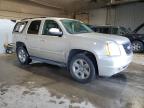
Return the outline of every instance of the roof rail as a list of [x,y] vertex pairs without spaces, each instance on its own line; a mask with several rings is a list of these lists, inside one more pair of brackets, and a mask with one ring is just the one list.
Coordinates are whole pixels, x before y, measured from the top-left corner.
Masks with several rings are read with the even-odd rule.
[[23,20],[31,19],[42,18],[47,18],[45,17],[35,17],[31,18],[25,18],[20,20]]

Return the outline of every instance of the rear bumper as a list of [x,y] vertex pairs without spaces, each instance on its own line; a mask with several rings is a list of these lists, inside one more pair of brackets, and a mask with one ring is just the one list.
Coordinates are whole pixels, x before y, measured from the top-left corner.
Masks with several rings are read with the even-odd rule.
[[105,76],[109,77],[122,71],[126,69],[131,62],[133,57],[133,54],[129,54],[131,55],[120,56],[112,57],[103,56],[99,57],[98,61],[97,59],[98,63],[99,75],[101,76]]

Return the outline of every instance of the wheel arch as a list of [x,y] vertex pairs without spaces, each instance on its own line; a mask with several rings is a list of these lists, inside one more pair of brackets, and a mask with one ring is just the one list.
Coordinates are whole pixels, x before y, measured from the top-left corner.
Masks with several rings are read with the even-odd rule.
[[90,58],[94,64],[96,70],[96,74],[99,75],[98,68],[97,59],[93,53],[89,51],[80,49],[73,49],[71,50],[70,50],[67,61],[68,65],[68,70],[69,68],[70,62],[73,56],[77,54],[83,53],[84,54]]
[[28,51],[27,48],[24,42],[22,42],[18,41],[17,43],[16,41],[16,52],[19,46],[20,47],[24,47],[28,53]]
[[132,40],[131,44],[132,43],[135,41],[138,41],[143,43],[144,45],[144,41],[143,41],[139,39],[134,39],[136,40]]

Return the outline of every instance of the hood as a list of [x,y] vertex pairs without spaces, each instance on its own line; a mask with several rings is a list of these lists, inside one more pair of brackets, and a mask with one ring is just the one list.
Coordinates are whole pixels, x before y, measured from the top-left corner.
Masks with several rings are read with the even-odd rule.
[[96,40],[105,41],[106,42],[107,41],[111,41],[115,42],[119,44],[122,44],[130,41],[129,40],[128,38],[116,35],[109,34],[95,33],[83,33],[81,34],[75,34],[75,36],[84,37],[88,39]]
[[136,39],[144,39],[144,34],[130,33],[132,34],[126,34],[125,36],[129,38]]

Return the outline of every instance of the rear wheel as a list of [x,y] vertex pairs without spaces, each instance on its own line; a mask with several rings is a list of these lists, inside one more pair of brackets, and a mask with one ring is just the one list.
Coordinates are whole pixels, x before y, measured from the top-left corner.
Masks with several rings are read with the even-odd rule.
[[134,41],[132,42],[133,52],[138,53],[143,52],[144,50],[144,44],[142,42],[138,41]]
[[71,75],[73,78],[74,79],[79,82],[82,83],[87,83],[91,81],[95,78],[95,69],[94,64],[90,58],[83,54],[78,54],[74,56],[70,62],[70,67],[69,67]]
[[11,50],[7,49],[6,50],[6,54],[12,54],[13,52]]
[[27,51],[24,47],[18,47],[17,50],[16,54],[17,53],[18,60],[19,60],[21,64],[26,65],[27,65],[33,60],[31,60]]

